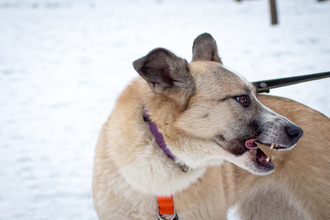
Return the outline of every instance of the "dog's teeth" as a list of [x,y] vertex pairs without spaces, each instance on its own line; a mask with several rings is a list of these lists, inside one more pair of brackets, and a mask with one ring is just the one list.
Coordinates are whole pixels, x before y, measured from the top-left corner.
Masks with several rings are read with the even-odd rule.
[[270,147],[270,149],[272,149],[276,146],[275,143],[272,143]]
[[272,158],[267,157],[266,160],[267,163],[269,163],[271,159]]

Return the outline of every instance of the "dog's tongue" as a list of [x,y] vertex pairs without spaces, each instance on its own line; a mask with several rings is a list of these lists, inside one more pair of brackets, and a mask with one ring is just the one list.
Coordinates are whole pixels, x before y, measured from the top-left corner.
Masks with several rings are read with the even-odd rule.
[[254,141],[258,140],[255,138],[253,138],[248,140],[245,142],[246,149],[247,148],[251,150],[254,149],[259,149],[257,148],[259,147],[254,145]]

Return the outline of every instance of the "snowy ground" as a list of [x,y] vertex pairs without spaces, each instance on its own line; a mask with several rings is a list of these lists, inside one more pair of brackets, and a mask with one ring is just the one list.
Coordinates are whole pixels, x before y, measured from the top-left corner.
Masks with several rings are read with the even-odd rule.
[[[173,0],[131,0],[111,1],[85,0],[81,1],[67,0],[0,0],[0,219],[97,219],[93,209],[91,187],[92,166],[95,146],[100,129],[110,113],[117,96],[128,82],[138,75],[131,66],[132,61],[144,55],[155,47],[165,47],[190,61],[192,43],[195,37],[204,32],[210,32],[217,41],[220,53],[226,66],[242,74],[251,81],[320,72],[330,71],[330,1],[319,3],[315,0],[278,0],[280,26],[270,27],[268,4],[267,0],[237,2],[233,0],[207,0],[203,1]],[[298,101],[330,116],[330,78],[321,81],[306,83],[281,89],[273,90],[271,94],[287,97]]]

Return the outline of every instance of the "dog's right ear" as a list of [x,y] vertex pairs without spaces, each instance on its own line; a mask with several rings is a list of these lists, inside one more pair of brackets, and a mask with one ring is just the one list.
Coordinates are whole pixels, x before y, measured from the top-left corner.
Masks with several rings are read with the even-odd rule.
[[133,62],[133,67],[139,74],[143,78],[149,83],[150,87],[154,93],[158,94],[162,94],[176,101],[176,102],[184,107],[186,104],[189,97],[193,94],[195,90],[195,86],[192,75],[190,74],[188,65],[187,61],[183,59],[178,57],[169,51],[163,48],[157,48],[148,53],[147,55]]
[[193,47],[193,56],[192,61],[211,61],[218,62],[222,64],[222,62],[218,54],[218,51],[216,42],[213,37],[209,34],[208,33],[204,33],[200,35],[194,40]]

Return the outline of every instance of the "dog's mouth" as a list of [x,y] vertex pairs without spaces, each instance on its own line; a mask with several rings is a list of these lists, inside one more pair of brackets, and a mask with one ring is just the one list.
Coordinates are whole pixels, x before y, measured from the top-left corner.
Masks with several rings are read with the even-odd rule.
[[257,139],[256,138],[252,138],[245,141],[245,146],[248,150],[249,151],[254,151],[255,153],[255,159],[258,165],[262,167],[263,169],[271,171],[275,167],[272,160],[273,160],[273,156],[271,157],[267,156],[258,146],[258,144],[263,144],[261,145],[269,146],[271,150],[272,149],[278,150],[285,149],[289,148],[278,144],[273,143],[271,144],[263,143]]
[[[285,146],[280,144],[272,143],[265,143],[260,140],[256,138],[251,138],[245,141],[243,140],[238,141],[235,143],[231,144],[232,148],[223,148],[235,156],[232,158],[227,158],[227,160],[243,168],[248,170],[253,173],[260,175],[267,174],[273,171],[275,167],[273,162],[274,156],[270,155],[267,155],[262,149],[266,150],[267,147],[272,150],[266,152],[269,154],[273,152],[280,150],[289,150],[295,145],[291,146]],[[221,148],[222,146],[217,139],[216,142]]]

